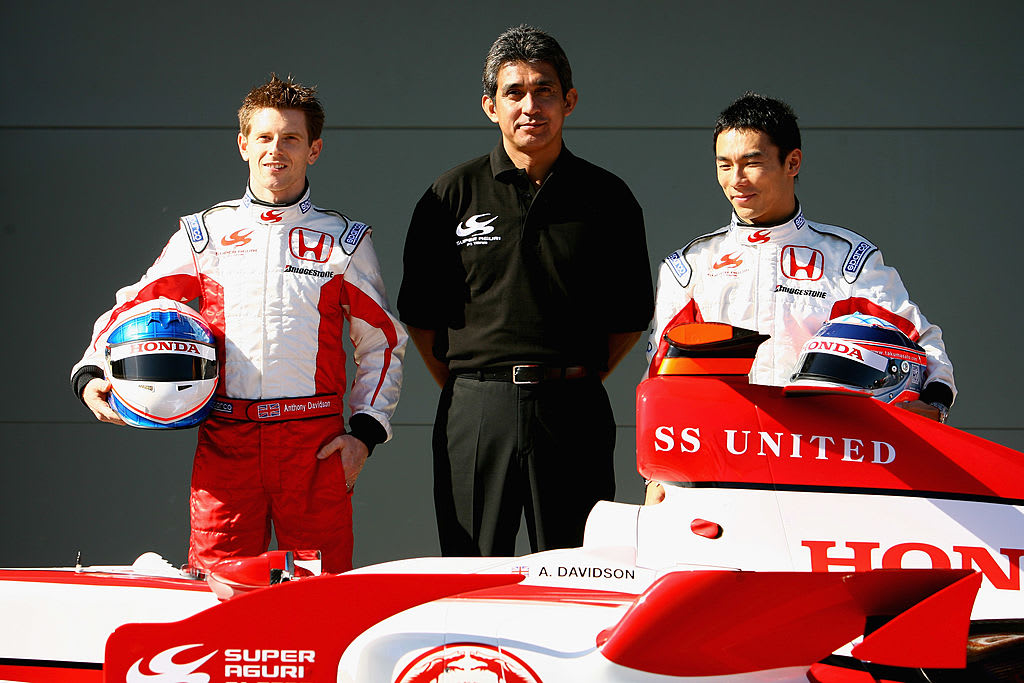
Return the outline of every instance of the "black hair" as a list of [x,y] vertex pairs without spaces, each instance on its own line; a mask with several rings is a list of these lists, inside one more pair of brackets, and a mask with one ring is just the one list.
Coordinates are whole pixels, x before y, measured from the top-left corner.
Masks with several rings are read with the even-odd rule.
[[779,151],[780,162],[784,162],[790,152],[801,147],[801,137],[796,115],[791,107],[783,101],[752,92],[746,92],[720,113],[716,121],[713,139],[713,147],[720,133],[728,129],[760,131],[767,135]]
[[561,86],[563,97],[573,88],[571,68],[567,56],[557,41],[549,34],[532,26],[521,25],[506,30],[495,40],[486,56],[482,78],[483,93],[492,99],[496,98],[498,73],[505,64],[512,62],[536,63],[541,62],[550,64],[556,71]]

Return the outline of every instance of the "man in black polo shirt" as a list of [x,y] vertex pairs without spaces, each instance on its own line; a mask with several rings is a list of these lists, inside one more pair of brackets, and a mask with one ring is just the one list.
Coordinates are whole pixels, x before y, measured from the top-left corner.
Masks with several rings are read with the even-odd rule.
[[513,555],[520,518],[524,512],[533,551],[581,545],[587,515],[597,500],[614,498],[614,419],[602,381],[639,338],[653,314],[653,293],[641,208],[622,179],[571,154],[562,143],[562,123],[578,102],[567,57],[555,40],[542,31],[524,26],[507,30],[493,44],[484,64],[482,108],[501,131],[502,141],[487,155],[467,162],[441,175],[417,203],[407,237],[398,310],[430,371],[443,388],[434,427],[435,507],[443,555]]

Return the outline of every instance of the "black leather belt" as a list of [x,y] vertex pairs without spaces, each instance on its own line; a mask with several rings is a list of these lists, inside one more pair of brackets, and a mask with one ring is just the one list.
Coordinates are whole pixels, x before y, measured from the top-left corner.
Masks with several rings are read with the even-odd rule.
[[585,366],[551,366],[536,364],[522,364],[518,365],[478,369],[456,370],[455,375],[472,378],[482,381],[501,381],[524,385],[538,384],[545,381],[580,379],[586,377],[590,374]]

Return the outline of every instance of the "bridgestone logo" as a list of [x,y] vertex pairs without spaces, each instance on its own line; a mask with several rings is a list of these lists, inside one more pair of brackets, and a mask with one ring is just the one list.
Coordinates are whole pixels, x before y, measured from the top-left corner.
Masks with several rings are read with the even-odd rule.
[[334,273],[307,268],[301,268],[287,265],[284,272],[289,273],[293,273],[303,275],[309,275],[319,277],[331,278],[334,277]]
[[781,285],[777,285],[774,291],[777,293],[784,293],[796,295],[808,296],[818,298],[826,298],[826,294],[824,291],[797,289],[788,287]]

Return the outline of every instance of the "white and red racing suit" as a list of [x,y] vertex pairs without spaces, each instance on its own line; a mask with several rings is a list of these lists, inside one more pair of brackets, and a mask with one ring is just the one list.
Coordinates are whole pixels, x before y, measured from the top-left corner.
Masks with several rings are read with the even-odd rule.
[[730,225],[697,238],[668,256],[660,265],[654,318],[647,349],[650,376],[655,373],[669,345],[663,338],[666,329],[683,322],[723,322],[771,336],[758,349],[750,374],[751,383],[782,386],[790,382],[802,346],[826,320],[856,311],[889,320],[926,350],[928,361],[922,400],[936,400],[949,407],[956,395],[952,365],[946,353],[939,327],[930,323],[912,301],[896,270],[884,264],[879,248],[858,234],[844,228],[807,221],[799,208],[794,218],[780,225],[767,227],[742,224],[734,213]]
[[344,571],[352,566],[351,503],[340,458],[315,459],[321,446],[345,431],[341,400],[346,387],[343,330],[347,320],[356,374],[349,394],[350,432],[371,447],[392,437],[390,421],[399,399],[406,331],[390,312],[368,225],[311,205],[308,188],[292,205],[267,205],[250,194],[186,217],[141,281],[117,291],[115,307],[98,318],[86,354],[72,371],[72,384],[78,395],[90,378],[102,375],[106,335],[115,327],[121,314],[140,302],[162,296],[184,302],[199,298],[200,311],[217,336],[220,382],[212,414],[200,427],[192,480],[190,562],[202,568],[231,555],[256,555],[267,550],[272,520],[280,549],[320,549],[325,571]]

